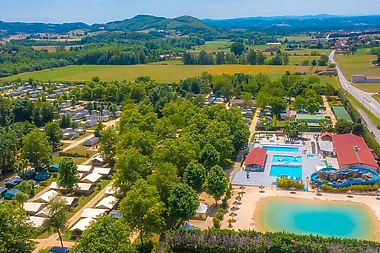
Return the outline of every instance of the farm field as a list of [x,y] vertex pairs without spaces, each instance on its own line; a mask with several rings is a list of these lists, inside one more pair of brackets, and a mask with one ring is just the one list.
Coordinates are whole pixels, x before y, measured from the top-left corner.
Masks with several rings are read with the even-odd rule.
[[[299,50],[286,50],[286,52],[290,55],[298,55],[300,56],[309,55],[309,57],[312,52],[316,52],[322,55],[328,55],[330,54],[332,50],[328,49],[313,49],[303,48]],[[316,57],[318,59],[321,57],[319,56],[313,56]]]
[[[214,52],[212,53],[220,52],[228,52],[230,51],[230,47],[233,42],[232,42],[225,40],[218,40],[216,41],[209,41],[205,42],[205,45],[201,46],[194,47],[194,50],[190,50],[193,51],[201,51],[203,50],[207,52]],[[245,45],[250,49],[264,50],[271,47],[275,47],[272,45],[268,45],[264,44],[266,45]]]
[[107,81],[124,79],[133,81],[140,76],[150,76],[155,80],[162,82],[174,82],[185,79],[189,77],[198,76],[205,71],[213,75],[241,73],[252,74],[264,73],[273,78],[279,78],[287,71],[294,72],[295,68],[294,66],[275,66],[261,65],[257,66],[247,65],[202,65],[195,65],[191,66],[185,65],[142,65],[126,66],[104,65],[84,65],[80,66],[72,66],[36,72],[23,73],[21,74],[1,79],[4,80],[14,80],[17,78],[24,80],[31,78],[42,81],[87,81],[92,79],[92,77],[97,76],[102,80]]
[[380,82],[379,84],[373,83],[375,84],[363,84],[359,83],[357,84],[352,84],[356,87],[362,90],[362,91],[369,92],[377,93],[380,92]]
[[289,42],[299,42],[305,40],[312,39],[312,36],[305,35],[301,35],[299,36],[286,36],[278,38],[279,41],[285,41],[283,40],[288,39]]
[[[47,50],[49,52],[56,52],[56,46],[33,46],[31,47],[35,50]],[[65,46],[65,50],[68,51],[69,51],[71,47],[79,47],[74,45],[72,46]]]
[[289,64],[292,65],[301,65],[304,60],[309,60],[309,65],[311,65],[311,63],[313,60],[314,58],[317,62],[319,60],[320,56],[297,56],[299,55],[295,56],[291,55],[289,57]]
[[378,94],[376,94],[372,96],[376,101],[380,103],[380,95]]
[[373,66],[372,63],[376,58],[376,56],[372,55],[337,55],[336,59],[345,76],[347,80],[351,80],[351,76],[355,74],[361,74],[369,76],[380,76],[380,68]]

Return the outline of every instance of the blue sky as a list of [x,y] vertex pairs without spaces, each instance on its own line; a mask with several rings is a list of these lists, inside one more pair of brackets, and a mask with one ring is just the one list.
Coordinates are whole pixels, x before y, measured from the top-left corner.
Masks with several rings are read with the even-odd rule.
[[0,20],[6,21],[49,22],[59,23],[66,22],[82,21],[90,24],[95,23],[102,23],[115,20],[120,20],[132,17],[139,14],[148,14],[169,17],[174,17],[182,15],[189,15],[201,18],[215,18],[217,19],[239,17],[260,16],[293,15],[323,14],[354,15],[380,14],[380,0],[363,0],[359,1],[355,0],[0,0]]

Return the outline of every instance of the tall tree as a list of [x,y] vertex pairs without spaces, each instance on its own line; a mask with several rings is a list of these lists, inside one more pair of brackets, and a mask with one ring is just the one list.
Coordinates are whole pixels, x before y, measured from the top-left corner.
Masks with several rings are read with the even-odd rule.
[[230,52],[231,52],[238,56],[242,55],[242,53],[243,53],[245,49],[244,44],[239,42],[236,42],[231,45]]
[[96,253],[100,252],[107,253],[137,253],[135,247],[133,246],[128,238],[129,238],[131,231],[129,227],[121,220],[117,220],[112,217],[106,215],[102,215],[93,223],[85,230],[74,246],[70,251],[74,253]]
[[134,184],[123,199],[120,204],[120,211],[123,215],[123,220],[130,228],[140,230],[140,239],[142,246],[144,243],[144,238],[149,238],[154,233],[158,233],[165,224],[163,217],[161,215],[164,210],[164,203],[160,201],[160,198],[157,190],[155,186],[150,186],[145,180],[141,179]]
[[330,132],[334,129],[333,128],[332,122],[330,117],[326,117],[326,118],[319,120],[318,124],[321,129],[322,132]]
[[44,128],[45,130],[45,132],[48,138],[48,140],[54,149],[58,147],[63,139],[63,132],[60,128],[59,124],[56,122],[49,122],[51,123],[47,123]]
[[156,166],[152,174],[148,176],[148,182],[152,185],[156,186],[157,189],[159,193],[161,201],[165,203],[167,205],[170,192],[174,185],[175,185],[181,181],[177,175],[177,169],[173,164],[169,163],[163,163]]
[[11,129],[7,130],[4,128],[0,128],[0,173],[5,171],[10,171],[12,168],[15,162],[15,158],[17,151],[17,139],[16,132],[12,130]]
[[272,97],[269,103],[271,107],[272,113],[276,115],[279,120],[280,118],[280,113],[285,109],[287,105],[283,98],[277,97]]
[[80,182],[79,175],[77,168],[77,165],[74,163],[72,158],[65,157],[59,164],[58,179],[58,184],[59,186],[64,188],[70,192],[72,192],[78,182]]
[[15,205],[9,202],[5,202],[4,204],[0,204],[0,229],[1,233],[0,240],[0,252],[29,253],[33,251],[36,244],[36,241],[32,239],[36,236],[35,230],[30,223],[28,218],[22,205]]
[[100,132],[100,150],[99,148],[100,153],[106,162],[112,165],[114,164],[116,154],[116,150],[118,142],[118,134],[111,126]]
[[209,169],[218,164],[220,160],[220,155],[219,153],[214,146],[210,144],[206,144],[206,146],[202,149],[199,159],[202,164],[208,169]]
[[182,183],[174,186],[171,192],[170,196],[168,200],[169,204],[169,211],[171,215],[178,217],[184,220],[187,220],[195,215],[196,210],[198,207],[200,202],[196,192],[189,186],[186,184]]
[[48,203],[47,208],[47,218],[44,222],[43,224],[48,231],[52,230],[50,229],[55,229],[58,233],[62,248],[63,246],[62,233],[66,230],[66,226],[65,225],[68,220],[68,212],[66,203],[65,199],[60,196],[56,196],[56,197],[51,199]]
[[303,134],[308,131],[310,130],[309,124],[308,123],[306,119],[301,119],[297,121],[297,130],[298,132],[302,139]]
[[266,136],[268,131],[271,127],[272,125],[272,119],[270,117],[266,116],[262,117],[260,119],[260,126],[264,127],[264,128],[266,132]]
[[203,185],[206,179],[206,176],[207,172],[205,168],[202,164],[201,164],[193,162],[189,163],[184,172],[183,178],[183,182],[190,186],[190,187],[198,193],[200,193],[203,189]]
[[207,193],[213,196],[217,205],[218,200],[223,196],[227,189],[228,185],[228,180],[221,166],[215,166],[213,167],[212,167],[207,177],[206,188]]
[[14,167],[14,171],[20,176],[25,179],[25,174],[27,171],[28,166],[29,164],[29,160],[25,159],[21,159],[15,163]]
[[50,144],[47,139],[46,135],[38,129],[34,129],[34,130],[25,136],[23,140],[23,147],[21,152],[24,159],[28,159],[30,163],[33,167],[37,169],[41,169],[45,165],[49,165],[51,161],[52,157],[52,148]]
[[116,186],[120,187],[123,192],[127,192],[133,184],[139,179],[145,179],[150,174],[151,170],[148,161],[148,157],[141,154],[138,150],[134,148],[130,148],[123,151],[118,157],[117,161],[115,165],[116,172],[114,176]]
[[334,130],[335,133],[340,134],[351,133],[353,127],[352,123],[347,121],[348,120],[342,119],[338,119],[335,125]]

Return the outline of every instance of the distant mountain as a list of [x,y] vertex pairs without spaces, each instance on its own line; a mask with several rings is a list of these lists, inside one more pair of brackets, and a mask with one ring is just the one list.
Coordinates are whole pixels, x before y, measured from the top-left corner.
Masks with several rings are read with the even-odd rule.
[[93,29],[97,29],[103,26],[105,30],[110,31],[122,31],[129,32],[145,30],[149,29],[164,30],[173,30],[180,31],[184,33],[195,32],[201,32],[214,30],[216,29],[204,23],[200,20],[196,18],[188,16],[183,16],[171,19],[162,17],[151,16],[147,15],[139,15],[130,19],[126,19],[122,21],[110,22],[104,25],[97,24],[91,27]]
[[22,33],[66,33],[73,30],[82,29],[80,30],[95,31],[101,30],[110,31],[117,31],[132,32],[150,29],[163,30],[173,30],[180,31],[185,34],[193,32],[201,32],[214,31],[216,29],[196,18],[188,16],[183,16],[171,19],[169,18],[146,15],[139,15],[129,19],[111,22],[104,24],[95,24],[90,26],[84,23],[68,23],[58,24],[36,23],[10,22],[6,22],[0,21],[0,31],[5,31],[9,34]]
[[214,19],[204,19],[203,22],[210,25],[227,29],[240,29],[263,30],[285,29],[290,30],[295,30],[299,29],[304,30],[322,30],[345,29],[358,29],[380,27],[380,15],[362,16],[338,16],[323,14],[318,15],[296,16],[285,16],[263,17],[254,17],[240,18],[216,20]]

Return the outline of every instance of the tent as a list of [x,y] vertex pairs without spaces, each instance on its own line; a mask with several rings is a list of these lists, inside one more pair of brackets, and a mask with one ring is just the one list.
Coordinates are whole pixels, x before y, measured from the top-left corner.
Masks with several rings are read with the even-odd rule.
[[122,218],[122,214],[117,210],[112,210],[109,214],[109,216],[115,218],[115,219],[119,219]]
[[91,172],[93,168],[92,166],[88,165],[78,165],[77,168],[78,172],[85,173],[91,173]]
[[25,210],[28,215],[34,215],[43,209],[46,205],[45,203],[28,202],[25,202],[23,205],[23,206]]
[[104,209],[109,210],[113,209],[119,200],[116,198],[112,196],[108,196],[108,197],[103,198],[95,207],[99,209]]
[[200,202],[200,203],[196,211],[196,216],[197,218],[206,219],[208,214],[208,207],[207,205]]
[[51,248],[50,247],[49,252],[52,253],[68,253],[70,249],[66,247],[63,247],[55,246]]
[[46,218],[33,216],[29,216],[29,219],[32,226],[36,228],[42,226],[44,221],[46,220]]
[[13,179],[12,179],[8,181],[5,182],[5,187],[9,189],[14,187],[20,183],[21,183],[22,179],[20,178],[15,178]]
[[55,198],[58,194],[58,192],[53,190],[49,190],[51,191],[46,192],[40,196],[36,199],[33,201],[41,203],[46,203],[50,201],[51,199]]
[[69,230],[72,231],[72,237],[75,238],[79,237],[83,232],[90,224],[92,222],[96,220],[92,218],[84,218],[80,220]]
[[199,228],[196,227],[191,225],[187,222],[185,222],[185,223],[182,227],[182,229],[187,230],[194,230]]
[[108,210],[103,209],[89,208],[85,208],[82,212],[81,217],[84,218],[96,218],[106,212]]
[[59,170],[59,164],[54,164],[50,166],[48,170],[50,172],[58,172]]
[[6,188],[0,188],[0,196],[4,196],[5,192],[6,193],[8,189]]
[[90,174],[89,174],[80,181],[83,183],[89,183],[94,184],[98,182],[99,182],[99,181],[102,177],[103,176],[97,173],[92,173]]
[[50,174],[47,172],[43,171],[41,172],[36,175],[35,174],[34,180],[37,181],[44,181],[49,179],[50,178]]
[[105,195],[110,195],[119,194],[120,192],[120,188],[112,186],[108,186],[107,188],[106,186]]
[[4,194],[4,199],[8,200],[12,200],[15,199],[16,195],[19,191],[18,189],[13,189],[9,191]]
[[95,167],[92,172],[92,173],[96,173],[102,175],[104,177],[109,176],[111,173],[111,168],[107,168]]

